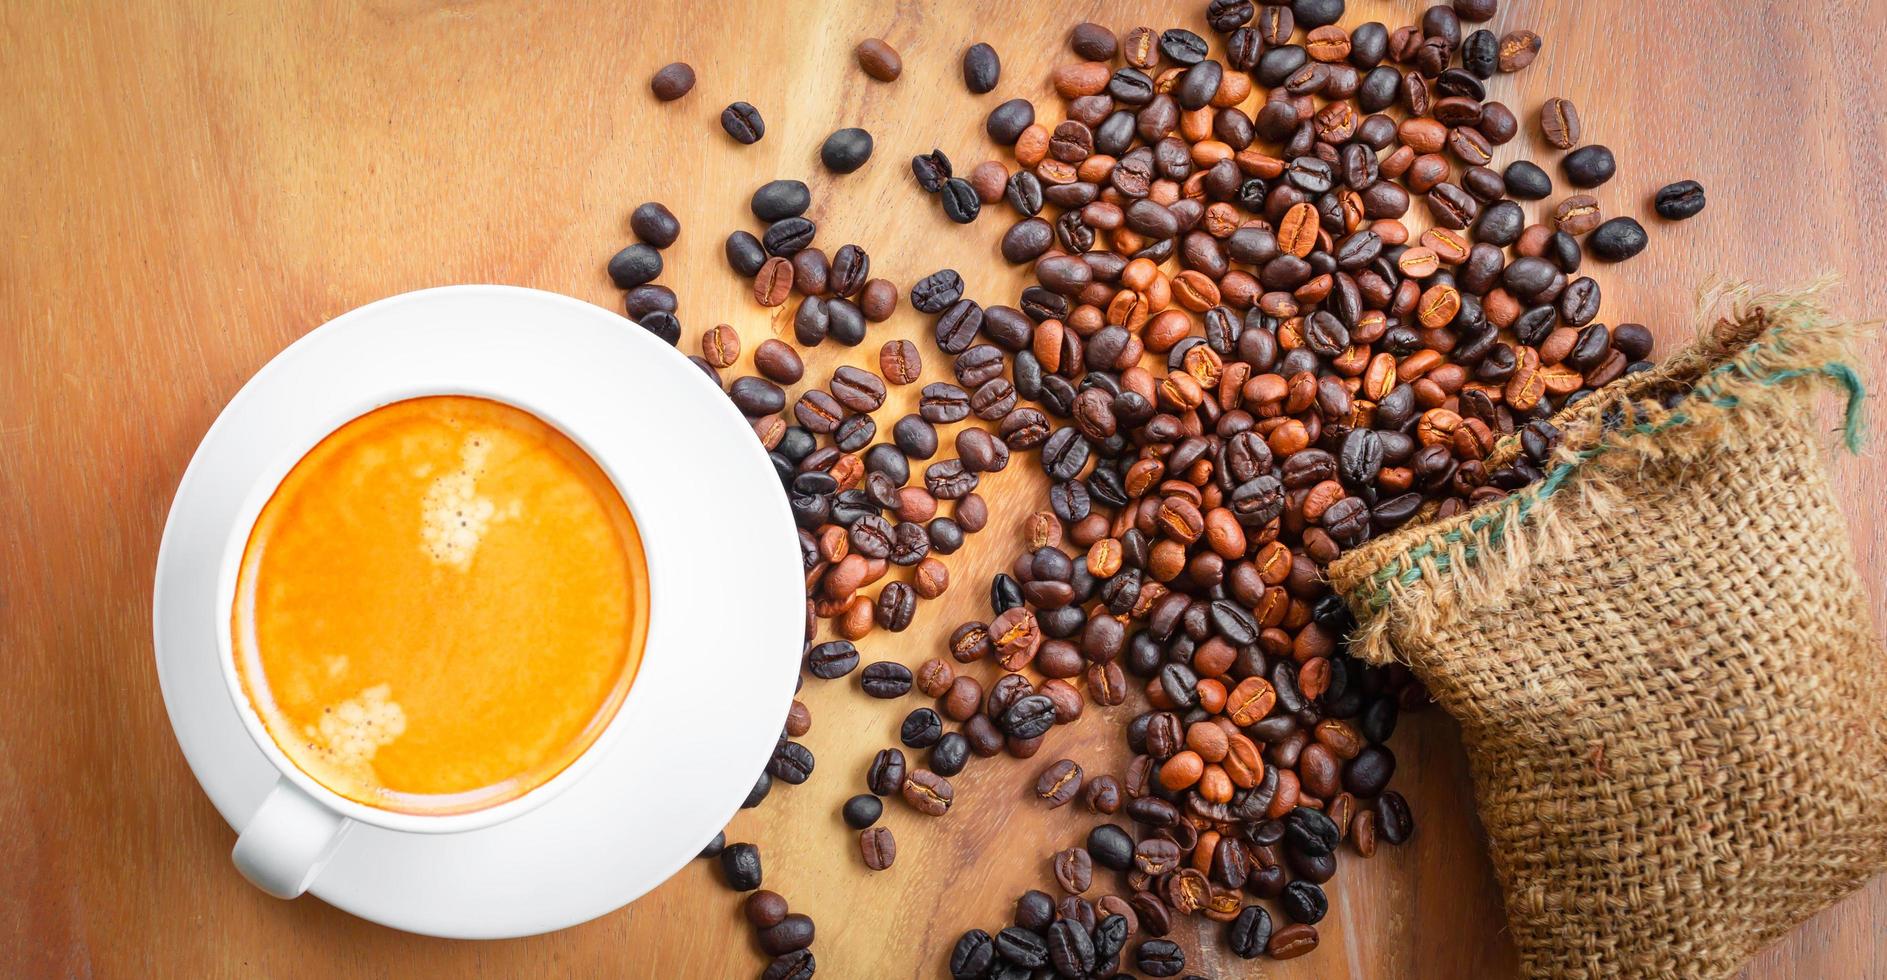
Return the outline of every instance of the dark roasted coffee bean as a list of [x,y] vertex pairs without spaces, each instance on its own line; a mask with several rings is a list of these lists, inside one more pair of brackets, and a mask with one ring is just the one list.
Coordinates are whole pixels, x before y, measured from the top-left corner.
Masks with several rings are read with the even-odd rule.
[[997,720],[998,727],[1007,735],[1020,739],[1031,739],[1046,733],[1054,724],[1056,719],[1054,703],[1049,698],[1039,695],[1030,695],[1019,700],[1009,706]]
[[760,980],[810,980],[816,974],[816,964],[814,955],[810,949],[798,949],[775,957],[762,972]]
[[1043,967],[1047,962],[1048,953],[1046,940],[1035,931],[1013,926],[1002,930],[995,937],[994,946],[996,956],[1006,963],[1028,969]]
[[879,751],[868,768],[867,777],[867,788],[877,796],[888,796],[901,790],[906,773],[905,757],[900,749],[888,748]]
[[832,640],[817,645],[808,653],[808,671],[818,678],[829,680],[844,676],[857,668],[859,658],[855,646],[847,640]]
[[1328,900],[1322,888],[1316,884],[1306,881],[1295,881],[1287,884],[1278,901],[1282,911],[1296,923],[1315,924],[1323,919],[1328,910]]
[[974,221],[980,213],[981,200],[975,189],[965,179],[953,177],[945,181],[941,189],[940,194],[945,214],[951,221],[961,224],[967,224]]
[[979,42],[966,49],[962,58],[962,74],[967,88],[974,94],[984,94],[994,90],[1000,78],[1000,60],[995,49],[988,44]]
[[824,141],[820,151],[821,161],[828,170],[840,174],[849,174],[861,168],[870,158],[873,148],[873,139],[870,133],[862,128],[849,127],[837,130]]
[[1388,749],[1378,745],[1367,746],[1345,764],[1342,776],[1344,789],[1359,797],[1373,797],[1383,792],[1395,771],[1395,757]]
[[1296,850],[1312,856],[1321,856],[1333,851],[1341,838],[1341,831],[1323,812],[1305,807],[1296,807],[1284,817],[1284,840],[1287,845]]
[[1087,926],[1073,919],[1062,919],[1049,927],[1047,937],[1049,960],[1056,974],[1063,977],[1077,978],[1089,976],[1094,970],[1097,964],[1095,947]]
[[1378,835],[1390,844],[1399,845],[1406,842],[1413,833],[1413,822],[1407,803],[1399,793],[1389,791],[1378,797],[1374,805],[1375,823]]
[[1135,951],[1135,966],[1143,973],[1150,977],[1163,978],[1178,976],[1183,970],[1185,963],[1183,951],[1176,943],[1163,939],[1151,939],[1141,943]]
[[953,948],[948,964],[952,980],[979,980],[987,975],[995,959],[996,950],[990,934],[980,929],[972,929],[961,936]]
[[721,113],[720,122],[723,130],[740,144],[752,144],[758,142],[765,134],[765,124],[758,109],[746,102],[738,101],[726,107]]
[[762,237],[762,243],[769,255],[789,257],[810,246],[816,232],[816,226],[807,218],[794,216],[782,219],[770,225]]
[[1569,181],[1575,186],[1582,188],[1595,188],[1609,181],[1616,173],[1616,162],[1611,150],[1604,145],[1593,144],[1574,150],[1562,159],[1562,167]]
[[608,274],[618,288],[627,290],[651,282],[662,273],[663,261],[657,248],[649,244],[635,243],[622,249],[611,258],[607,267]]
[[800,913],[790,913],[772,926],[758,931],[757,938],[763,951],[770,955],[781,955],[810,947],[815,938],[815,928],[812,918]]
[[790,785],[797,785],[805,782],[813,772],[815,761],[812,753],[801,744],[786,740],[776,748],[767,765],[767,774]]
[[1086,843],[1089,854],[1095,862],[1112,869],[1124,871],[1132,866],[1135,846],[1133,839],[1126,831],[1116,824],[1099,824],[1089,832]]
[[920,186],[928,193],[938,193],[942,189],[944,182],[952,176],[952,169],[949,159],[939,149],[933,149],[930,153],[913,157],[911,163],[911,169]]
[[876,823],[882,813],[883,807],[881,800],[876,796],[869,794],[859,794],[848,799],[842,809],[842,817],[845,823],[854,829],[864,829]]
[[775,180],[764,184],[753,193],[750,202],[750,210],[761,221],[771,223],[803,215],[810,205],[810,193],[806,184],[797,180]]
[[1705,195],[1703,186],[1695,180],[1685,180],[1663,186],[1655,195],[1654,208],[1659,215],[1669,220],[1683,220],[1695,216],[1705,208]]
[[1628,217],[1617,217],[1604,222],[1586,238],[1586,249],[1595,257],[1608,262],[1618,262],[1627,260],[1642,252],[1648,243],[1648,238],[1642,226],[1635,219]]
[[631,230],[640,240],[659,249],[668,247],[676,241],[680,233],[680,223],[667,207],[658,202],[647,202],[637,207],[632,213],[630,220]]
[[1024,130],[1035,122],[1034,106],[1028,100],[1019,98],[1006,101],[992,110],[987,118],[985,128],[990,138],[1000,145],[1013,146]]
[[910,297],[912,307],[919,312],[934,315],[943,312],[962,298],[964,284],[958,273],[952,269],[944,269],[923,278],[912,287]]
[[[743,276],[752,276],[757,275],[768,258],[764,248],[756,237],[743,230],[730,234],[725,243],[724,251],[730,267]],[[783,293],[779,298],[782,303],[786,297]]]
[[751,891],[760,887],[763,877],[760,855],[756,845],[742,842],[729,845],[719,854],[719,860],[727,886],[737,891]]
[[923,707],[915,710],[906,716],[900,727],[900,741],[908,747],[916,749],[928,748],[935,745],[943,735],[942,720],[934,709]]
[[962,733],[950,732],[943,735],[936,745],[931,748],[929,759],[931,769],[940,775],[948,777],[957,775],[963,770],[968,761],[971,749],[969,741]]
[[724,832],[715,835],[697,856],[702,859],[715,858],[724,850],[726,845]]
[[1544,170],[1531,162],[1522,160],[1511,163],[1503,173],[1507,193],[1518,199],[1525,200],[1539,200],[1550,196],[1553,191],[1552,179]]
[[675,314],[658,310],[643,315],[638,322],[641,327],[672,346],[678,344],[682,332],[680,323]]

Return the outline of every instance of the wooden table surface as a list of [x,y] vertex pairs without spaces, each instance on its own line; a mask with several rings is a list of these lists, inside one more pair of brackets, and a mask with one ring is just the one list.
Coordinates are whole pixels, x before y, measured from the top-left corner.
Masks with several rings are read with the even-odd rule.
[[[242,381],[294,338],[355,305],[418,286],[485,281],[534,285],[619,307],[603,269],[638,201],[665,200],[685,224],[663,280],[679,292],[688,348],[707,325],[730,322],[751,346],[791,323],[756,306],[720,255],[753,187],[775,176],[809,180],[825,248],[855,240],[900,287],[941,266],[955,266],[983,301],[1012,301],[1021,278],[996,255],[1003,208],[960,230],[914,189],[905,161],[937,145],[967,169],[990,154],[981,117],[1002,98],[1024,95],[1054,106],[1045,79],[1075,21],[1203,28],[1203,2],[942,2],[477,4],[390,0],[361,4],[83,3],[15,0],[0,6],[0,235],[0,688],[0,971],[18,975],[755,975],[763,961],[714,873],[699,862],[635,905],[559,934],[493,944],[428,940],[368,924],[311,899],[278,903],[240,881],[227,860],[233,836],[195,784],[169,731],[152,664],[149,609],[155,552],[170,498],[195,444]],[[1533,69],[1491,85],[1527,122],[1550,94],[1576,100],[1590,136],[1617,149],[1622,175],[1599,193],[1609,212],[1645,213],[1652,189],[1687,176],[1709,186],[1709,210],[1681,227],[1650,220],[1652,249],[1630,264],[1603,270],[1606,320],[1651,323],[1666,351],[1688,333],[1696,285],[1711,273],[1785,285],[1829,269],[1847,278],[1830,299],[1844,313],[1881,315],[1886,208],[1880,0],[1838,0],[1763,13],[1743,2],[1509,1],[1497,24],[1538,29],[1547,43]],[[1098,771],[1120,764],[1123,708],[1055,732],[1036,761],[979,761],[959,781],[959,805],[942,821],[888,808],[902,853],[891,872],[867,874],[835,811],[915,701],[872,703],[849,682],[809,686],[818,775],[734,819],[728,836],[762,845],[769,884],[816,918],[822,976],[933,978],[957,933],[1003,924],[1020,889],[1046,883],[1046,855],[1086,833],[1079,806],[1051,812],[1025,798],[1040,765],[1067,755]],[[1292,964],[1230,960],[1214,926],[1192,966],[1209,975],[1451,977],[1510,974],[1513,963],[1453,728],[1433,712],[1407,721],[1393,742],[1420,830],[1408,846],[1343,864],[1317,952]],[[997,517],[951,564],[959,588],[923,609],[912,632],[867,640],[866,655],[921,663],[955,624],[983,609],[984,582],[1011,557],[1020,516],[1039,505],[1039,477],[1019,466],[984,483]],[[1756,959],[1750,977],[1852,977],[1887,964],[1887,881],[1878,879]],[[1884,472],[1877,455],[1835,463],[1882,622]],[[817,166],[818,142],[846,124],[870,128],[878,154],[862,172],[835,179]],[[976,39],[993,42],[1005,61],[999,92],[976,98],[960,85],[958,53]],[[928,332],[907,309],[856,350],[821,349],[808,377],[874,358],[878,339]],[[890,38],[907,66],[895,85],[866,80],[848,54],[867,35]],[[718,109],[737,98],[759,105],[769,124],[763,143],[738,148],[717,129]],[[670,59],[693,62],[702,80],[683,102],[658,105],[645,82]],[[1347,21],[1411,22],[1418,3],[1353,0]]]

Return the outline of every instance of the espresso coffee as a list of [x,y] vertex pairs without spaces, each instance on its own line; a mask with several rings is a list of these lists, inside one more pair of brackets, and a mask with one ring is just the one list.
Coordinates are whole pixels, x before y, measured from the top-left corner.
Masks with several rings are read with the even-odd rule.
[[648,615],[648,584],[641,542],[629,509],[607,474],[570,438],[527,411],[483,398],[433,395],[387,405],[353,420],[327,436],[292,468],[259,514],[242,556],[231,620],[235,663],[243,689],[275,744],[304,773],[341,796],[378,809],[426,815],[471,812],[514,799],[552,779],[590,747],[621,706],[640,662]]

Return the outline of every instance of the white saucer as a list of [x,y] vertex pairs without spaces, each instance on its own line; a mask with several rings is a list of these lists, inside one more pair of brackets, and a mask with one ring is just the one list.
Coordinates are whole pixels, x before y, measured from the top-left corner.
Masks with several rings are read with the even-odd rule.
[[[241,722],[218,663],[216,631],[227,627],[227,612],[214,608],[219,560],[245,497],[283,451],[284,434],[387,389],[511,392],[570,427],[600,457],[610,457],[638,521],[651,568],[652,614],[643,664],[615,723],[625,727],[590,773],[545,804],[501,825],[460,834],[408,834],[357,824],[310,888],[317,897],[358,916],[402,930],[453,938],[503,938],[557,930],[617,909],[655,887],[691,859],[737,810],[776,743],[794,689],[804,628],[803,583],[793,521],[774,471],[750,428],[721,391],[680,353],[614,313],[561,295],[506,286],[455,286],[404,294],[351,311],[304,336],[270,362],[235,396],[206,435],[179,485],[160,548],[153,603],[156,662],[167,710],[189,765],[231,827],[244,825],[277,779]],[[205,874],[238,874],[225,853],[205,857]]]

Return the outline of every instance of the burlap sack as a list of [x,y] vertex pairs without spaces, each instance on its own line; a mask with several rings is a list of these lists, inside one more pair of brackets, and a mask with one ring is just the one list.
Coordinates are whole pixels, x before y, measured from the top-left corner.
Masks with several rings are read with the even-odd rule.
[[[1544,480],[1499,502],[1374,541],[1331,567],[1330,576],[1360,618],[1351,651],[1371,662],[1406,661],[1461,726],[1482,819],[1524,972],[1547,977],[1717,976],[1733,972],[1760,948],[1887,865],[1887,668],[1821,456],[1828,437],[1813,415],[1814,391],[1826,381],[1847,391],[1850,449],[1858,437],[1860,389],[1846,350],[1854,328],[1830,325],[1806,293],[1748,303],[1658,370],[1627,377],[1555,418],[1566,437]],[[1679,383],[1691,392],[1668,411],[1649,396]]]

